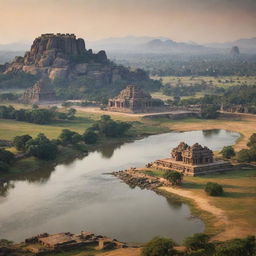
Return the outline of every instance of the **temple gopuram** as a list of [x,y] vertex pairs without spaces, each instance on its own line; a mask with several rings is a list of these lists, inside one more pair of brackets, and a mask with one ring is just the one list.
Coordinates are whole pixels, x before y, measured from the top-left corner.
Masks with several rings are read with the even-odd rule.
[[178,171],[188,176],[198,176],[218,172],[227,171],[232,169],[232,165],[228,162],[220,160],[216,161],[213,157],[213,152],[209,148],[201,146],[200,144],[196,143],[194,145],[190,146],[183,142],[181,142],[178,146],[171,151],[171,158],[157,160],[149,166],[157,169]]
[[122,90],[118,96],[112,99],[109,99],[108,106],[108,110],[113,111],[129,113],[144,113],[156,111],[163,111],[167,110],[167,108],[161,100],[152,99],[151,95],[150,94],[145,92],[137,86],[135,85],[130,85],[125,88],[127,89]]

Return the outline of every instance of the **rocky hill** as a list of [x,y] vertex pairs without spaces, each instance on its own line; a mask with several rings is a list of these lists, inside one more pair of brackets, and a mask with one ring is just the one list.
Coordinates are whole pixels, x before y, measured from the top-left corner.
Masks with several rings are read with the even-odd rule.
[[96,88],[107,88],[111,89],[117,85],[121,86],[119,90],[128,84],[133,83],[137,84],[141,83],[150,82],[150,80],[146,72],[140,69],[132,70],[115,64],[108,59],[106,53],[102,50],[97,53],[93,53],[91,49],[87,50],[83,38],[78,38],[73,34],[42,34],[41,36],[35,39],[29,51],[25,53],[24,57],[16,57],[12,63],[2,66],[2,73],[7,74],[13,74],[22,72],[34,75],[40,79],[46,76],[50,79],[55,86],[68,88],[65,93],[61,88],[61,93],[62,95],[71,90],[74,95],[64,96],[67,98],[71,97],[77,99],[77,94],[88,93],[88,89],[93,90]]

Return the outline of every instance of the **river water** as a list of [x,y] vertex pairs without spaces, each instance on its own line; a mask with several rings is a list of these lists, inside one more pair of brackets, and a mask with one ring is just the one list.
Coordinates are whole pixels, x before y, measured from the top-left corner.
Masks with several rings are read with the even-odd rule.
[[196,142],[209,147],[213,150],[220,150],[223,146],[233,144],[239,138],[239,134],[223,130],[213,130],[209,131],[173,132],[148,137],[137,141],[117,145],[113,144],[91,153],[82,159],[77,159],[67,164],[61,164],[50,170],[41,170],[37,172],[17,177],[6,186],[0,188],[0,238],[21,241],[30,236],[45,232],[51,233],[62,232],[71,232],[78,233],[83,230],[105,235],[127,242],[145,242],[158,235],[170,237],[180,243],[187,236],[204,231],[204,225],[202,221],[196,218],[192,218],[189,207],[185,204],[173,199],[168,199],[153,192],[138,188],[132,189],[113,176],[105,173],[133,167],[142,167],[147,163],[160,158],[168,157],[170,150],[182,141],[192,144]]

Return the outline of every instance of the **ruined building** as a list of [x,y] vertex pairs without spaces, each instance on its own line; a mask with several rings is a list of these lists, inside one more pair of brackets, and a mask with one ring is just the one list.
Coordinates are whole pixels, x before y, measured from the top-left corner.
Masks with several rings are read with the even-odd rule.
[[206,147],[202,147],[201,145],[197,143],[191,146],[190,146],[183,142],[181,142],[178,146],[171,151],[171,158],[164,159],[158,160],[149,165],[155,168],[165,170],[172,170],[177,171],[189,176],[197,176],[210,173],[217,172],[226,171],[232,169],[232,165],[228,162],[222,161],[218,161],[213,158],[213,151]]
[[135,85],[130,85],[125,88],[127,89],[122,90],[118,96],[112,99],[109,99],[108,106],[108,110],[113,111],[121,112],[134,113],[139,113],[156,111],[160,111],[166,109],[165,105],[159,100],[153,100],[150,94],[145,92],[137,86]]
[[56,100],[56,97],[55,92],[51,86],[48,78],[45,77],[36,82],[32,88],[27,89],[24,93],[23,98],[23,102],[28,103],[39,103],[52,101]]

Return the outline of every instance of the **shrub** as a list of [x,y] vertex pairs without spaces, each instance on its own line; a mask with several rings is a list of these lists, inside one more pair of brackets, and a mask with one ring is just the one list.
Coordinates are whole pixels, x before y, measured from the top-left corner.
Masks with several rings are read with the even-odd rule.
[[11,152],[4,149],[1,149],[0,147],[0,161],[7,164],[11,164],[14,160],[14,154]]
[[94,144],[96,143],[98,139],[98,136],[94,131],[88,130],[83,134],[83,139],[86,144]]
[[174,185],[180,185],[182,184],[183,174],[176,171],[166,171],[164,174],[164,178],[171,182],[173,186]]
[[211,196],[219,196],[223,195],[223,191],[224,193],[222,186],[217,183],[209,182],[206,184],[205,191],[206,193]]
[[202,249],[208,249],[209,246],[208,242],[210,237],[207,235],[203,233],[198,233],[185,239],[184,244],[187,248],[189,250],[196,251]]
[[228,159],[229,159],[234,156],[235,156],[235,152],[232,146],[226,146],[222,149],[221,153],[223,156],[224,157]]
[[26,149],[29,154],[43,160],[52,160],[56,158],[57,154],[57,145],[53,142],[48,139],[45,135],[41,133],[34,139],[29,140],[26,144]]
[[250,150],[246,149],[241,149],[243,150],[240,150],[237,154],[236,158],[238,161],[239,162],[249,162],[251,161],[251,157]]
[[9,165],[7,163],[0,161],[0,172],[7,172],[9,169]]
[[17,136],[15,137],[13,142],[15,147],[18,151],[25,151],[26,147],[25,148],[27,141],[28,141],[33,138],[29,135],[23,135],[21,136]]
[[60,139],[61,143],[66,144],[75,144],[82,140],[82,136],[79,134],[73,131],[67,129],[63,129],[60,135],[59,136],[59,141]]
[[175,244],[171,239],[159,237],[156,237],[146,244],[145,247],[143,247],[141,254],[143,256],[171,256],[176,254],[176,250],[172,249]]

